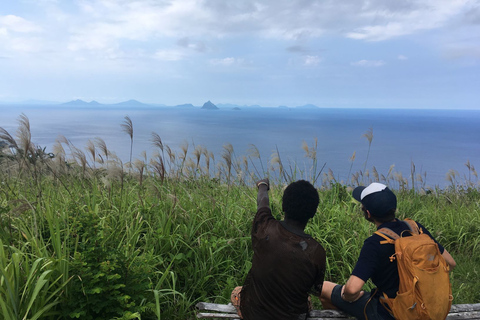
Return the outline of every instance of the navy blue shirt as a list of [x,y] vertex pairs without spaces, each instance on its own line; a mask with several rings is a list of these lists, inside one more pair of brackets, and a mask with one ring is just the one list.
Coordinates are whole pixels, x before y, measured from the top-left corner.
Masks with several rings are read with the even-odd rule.
[[[396,259],[391,263],[389,257],[395,253],[394,244],[379,244],[385,239],[376,234],[374,234],[366,239],[362,248],[357,262],[352,274],[365,281],[371,279],[374,284],[378,289],[376,296],[381,296],[385,293],[391,298],[395,298],[399,287],[399,278]],[[402,221],[397,219],[395,221],[384,223],[376,229],[388,228],[400,235],[405,230],[410,230],[408,224]],[[444,247],[439,244],[432,236],[427,229],[417,222],[418,226],[423,232],[427,234],[438,244],[441,255],[444,251]],[[387,319],[393,319],[379,302],[379,313]],[[403,235],[410,235],[406,231]]]

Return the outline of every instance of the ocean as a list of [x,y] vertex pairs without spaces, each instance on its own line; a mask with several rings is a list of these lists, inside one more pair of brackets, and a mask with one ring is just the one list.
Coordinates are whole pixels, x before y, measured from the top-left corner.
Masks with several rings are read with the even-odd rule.
[[[248,156],[253,144],[259,151],[263,168],[271,167],[270,159],[277,150],[285,167],[296,168],[297,172],[308,172],[312,162],[302,146],[305,142],[311,150],[317,141],[316,149],[319,168],[325,165],[324,172],[331,171],[338,182],[350,183],[349,174],[366,169],[371,172],[373,167],[382,175],[386,176],[391,166],[405,178],[409,178],[413,162],[417,174],[421,174],[426,186],[444,188],[452,183],[446,179],[447,172],[454,170],[460,183],[469,179],[477,181],[466,167],[467,160],[473,166],[480,166],[480,110],[344,109],[254,108],[207,110],[198,108],[164,107],[89,106],[43,105],[0,105],[0,126],[15,136],[20,114],[25,114],[30,121],[33,144],[46,148],[50,152],[58,136],[63,135],[74,145],[84,151],[88,141],[100,136],[106,143],[108,148],[125,162],[129,162],[130,138],[121,128],[125,116],[129,116],[133,123],[134,138],[133,157],[141,159],[144,150],[149,158],[155,151],[151,141],[153,132],[158,134],[166,146],[179,153],[181,146],[188,144],[189,156],[196,146],[202,146],[213,153],[218,164],[225,144],[232,144],[236,158]],[[363,134],[372,133],[371,145]],[[258,169],[260,160],[254,160]]]

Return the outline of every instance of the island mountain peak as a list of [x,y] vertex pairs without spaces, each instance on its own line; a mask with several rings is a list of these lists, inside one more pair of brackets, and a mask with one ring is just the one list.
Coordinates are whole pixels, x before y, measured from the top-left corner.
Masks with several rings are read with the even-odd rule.
[[202,109],[216,110],[219,109],[218,107],[209,100],[210,101],[205,102],[201,108]]

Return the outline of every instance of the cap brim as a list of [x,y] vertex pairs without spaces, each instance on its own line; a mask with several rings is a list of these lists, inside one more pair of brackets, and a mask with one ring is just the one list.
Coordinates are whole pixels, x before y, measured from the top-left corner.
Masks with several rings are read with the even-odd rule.
[[360,186],[358,187],[357,187],[353,190],[352,195],[354,199],[360,202],[361,202],[361,195],[362,191],[367,187],[363,186]]

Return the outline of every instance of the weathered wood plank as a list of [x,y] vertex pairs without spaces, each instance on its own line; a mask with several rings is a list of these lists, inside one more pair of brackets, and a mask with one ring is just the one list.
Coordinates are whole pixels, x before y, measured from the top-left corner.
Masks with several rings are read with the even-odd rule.
[[[221,319],[238,319],[235,308],[230,304],[219,304],[200,302],[196,306],[199,311],[215,311],[213,312],[201,312],[197,314],[197,318],[208,318],[212,319],[216,318]],[[480,320],[480,303],[474,304],[461,304],[453,305],[447,318],[447,320]],[[338,320],[355,319],[338,310],[312,310],[307,320]]]
[[[309,312],[309,316],[308,319],[316,319],[314,320],[321,319],[349,319],[349,316],[345,313],[341,311],[337,310],[313,310]],[[351,317],[352,320],[355,317]]]
[[197,316],[197,318],[207,318],[214,319],[218,318],[225,319],[236,319],[240,320],[237,314],[227,313],[198,313]]
[[356,319],[354,318],[348,318],[343,316],[341,317],[327,317],[329,318],[323,317],[319,318],[315,317],[315,318],[308,317],[307,320],[341,320],[352,319]]
[[480,311],[464,311],[466,312],[451,313],[447,316],[447,320],[480,320]]
[[198,302],[200,303],[197,303],[196,308],[199,310],[205,310],[222,312],[231,313],[236,313],[236,311],[235,307],[231,304],[218,304],[202,302]]
[[480,303],[475,303],[477,304],[460,304],[452,305],[450,312],[451,313],[463,312],[474,311],[480,311]]

